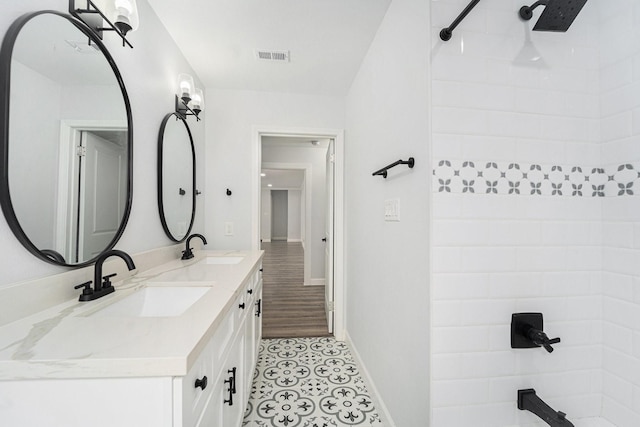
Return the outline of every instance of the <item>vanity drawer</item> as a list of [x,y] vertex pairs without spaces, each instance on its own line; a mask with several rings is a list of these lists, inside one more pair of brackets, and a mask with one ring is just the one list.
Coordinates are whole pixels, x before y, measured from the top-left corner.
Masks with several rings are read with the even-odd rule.
[[225,352],[235,332],[234,324],[235,312],[236,310],[234,305],[231,311],[226,314],[224,319],[218,327],[211,341],[212,353],[212,364],[218,371]]
[[262,271],[261,273],[262,266],[258,265],[252,272],[249,278],[243,288],[243,292],[245,299],[246,307],[252,306],[255,302],[258,288],[261,283],[262,277]]
[[249,301],[251,296],[247,293],[248,288],[245,284],[245,286],[241,287],[233,306],[231,312],[233,316],[236,329],[241,325],[242,321],[250,307]]

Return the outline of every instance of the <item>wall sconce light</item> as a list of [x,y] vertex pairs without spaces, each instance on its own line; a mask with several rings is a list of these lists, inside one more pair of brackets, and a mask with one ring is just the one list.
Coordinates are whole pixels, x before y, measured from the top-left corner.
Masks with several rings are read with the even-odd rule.
[[197,121],[200,120],[199,115],[204,109],[204,98],[203,91],[195,87],[193,78],[189,75],[184,73],[178,75],[178,89],[175,98],[175,113],[185,120],[187,116],[195,116]]
[[[69,13],[76,18],[84,23],[102,40],[104,31],[112,31],[116,32],[123,42],[123,46],[127,45],[132,48],[134,48],[126,38],[128,33],[137,29],[139,25],[139,19],[136,0],[69,0]],[[85,7],[76,8],[76,1],[87,4]]]

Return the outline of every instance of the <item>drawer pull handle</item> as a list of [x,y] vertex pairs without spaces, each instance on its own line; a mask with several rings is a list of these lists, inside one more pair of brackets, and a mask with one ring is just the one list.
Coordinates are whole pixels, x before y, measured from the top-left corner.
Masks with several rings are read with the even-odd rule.
[[239,303],[239,308],[244,310],[245,308],[245,303],[241,303],[240,305]]
[[229,398],[223,400],[223,403],[226,403],[230,405],[228,406],[233,406],[233,396],[236,392],[236,369],[235,367],[227,372],[232,374],[227,380],[223,380],[225,384],[229,383],[229,387],[227,390],[229,394]]
[[230,377],[231,381],[231,386],[230,384],[232,394],[236,394],[236,367],[235,367],[230,370],[228,370],[228,373],[230,373],[233,375]]
[[260,317],[261,315],[262,306],[261,305],[261,299],[257,299],[259,300],[256,302],[257,309],[255,315],[256,317]]
[[207,376],[203,376],[203,378],[201,379],[196,379],[195,382],[195,388],[201,387],[200,388],[204,391],[207,386],[208,382],[208,380]]
[[224,383],[228,383],[230,384],[229,387],[227,390],[229,394],[228,397],[228,399],[224,399],[223,402],[224,403],[229,404],[229,406],[233,406],[233,391],[230,383],[232,382],[231,376],[229,379],[224,381]]

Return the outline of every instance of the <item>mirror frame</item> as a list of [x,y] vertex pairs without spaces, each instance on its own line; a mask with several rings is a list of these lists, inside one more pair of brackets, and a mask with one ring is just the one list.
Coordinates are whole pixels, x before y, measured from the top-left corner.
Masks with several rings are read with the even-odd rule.
[[9,185],[9,141],[11,74],[11,65],[13,50],[17,38],[21,30],[31,19],[44,14],[53,14],[67,20],[94,43],[98,46],[112,70],[121,90],[126,111],[128,128],[127,143],[127,198],[125,204],[125,209],[118,230],[108,246],[103,249],[103,253],[113,248],[124,232],[130,215],[132,202],[133,154],[133,123],[130,102],[122,77],[113,58],[103,43],[89,28],[69,15],[53,10],[44,10],[25,14],[14,21],[6,32],[0,48],[0,107],[2,111],[0,118],[0,137],[1,141],[0,156],[0,165],[2,172],[0,179],[0,205],[10,228],[20,243],[30,252],[38,258],[49,263],[65,267],[76,268],[84,267],[94,263],[97,257],[75,264],[69,264],[56,259],[56,257],[45,253],[48,249],[43,250],[34,245],[22,228],[17,217],[12,204]]
[[[196,208],[196,159],[195,148],[191,131],[185,119],[174,113],[169,113],[163,119],[160,127],[158,139],[157,188],[159,214],[163,229],[168,238],[174,242],[180,243],[184,241],[189,235],[194,224]],[[163,157],[164,135],[166,126],[168,122],[173,117],[182,122],[186,129],[190,142],[193,168],[192,173],[192,206],[190,223],[184,237],[177,239],[171,232],[166,221],[166,217],[164,212],[163,193]]]

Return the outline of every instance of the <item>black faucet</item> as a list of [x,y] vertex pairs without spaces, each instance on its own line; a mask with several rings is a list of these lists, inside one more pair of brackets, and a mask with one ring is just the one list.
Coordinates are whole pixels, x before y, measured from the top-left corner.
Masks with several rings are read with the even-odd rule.
[[203,244],[207,245],[207,242],[204,236],[200,234],[194,233],[187,238],[186,243],[186,247],[185,251],[182,252],[182,256],[181,259],[184,260],[190,259],[194,257],[194,255],[190,246],[190,242],[192,238],[197,237],[202,240]]
[[542,313],[514,313],[512,316],[511,331],[511,348],[525,348],[544,347],[550,354],[555,349],[550,345],[561,342],[561,338],[556,338],[550,339],[543,331],[543,318]]
[[522,389],[517,391],[517,401],[518,409],[523,410],[528,410],[536,415],[552,427],[574,427],[573,423],[566,419],[566,414],[560,411],[555,411],[541,399],[537,395],[534,389]]
[[110,278],[115,276],[116,273],[104,276],[102,276],[102,269],[104,261],[111,256],[117,256],[124,260],[127,266],[129,271],[135,269],[136,267],[131,257],[126,252],[118,250],[111,250],[103,253],[96,259],[94,270],[94,281],[93,279],[94,288],[90,289],[91,281],[75,286],[76,289],[84,288],[82,293],[79,298],[79,301],[89,301],[94,300],[110,293],[114,292],[114,288],[111,283]]

